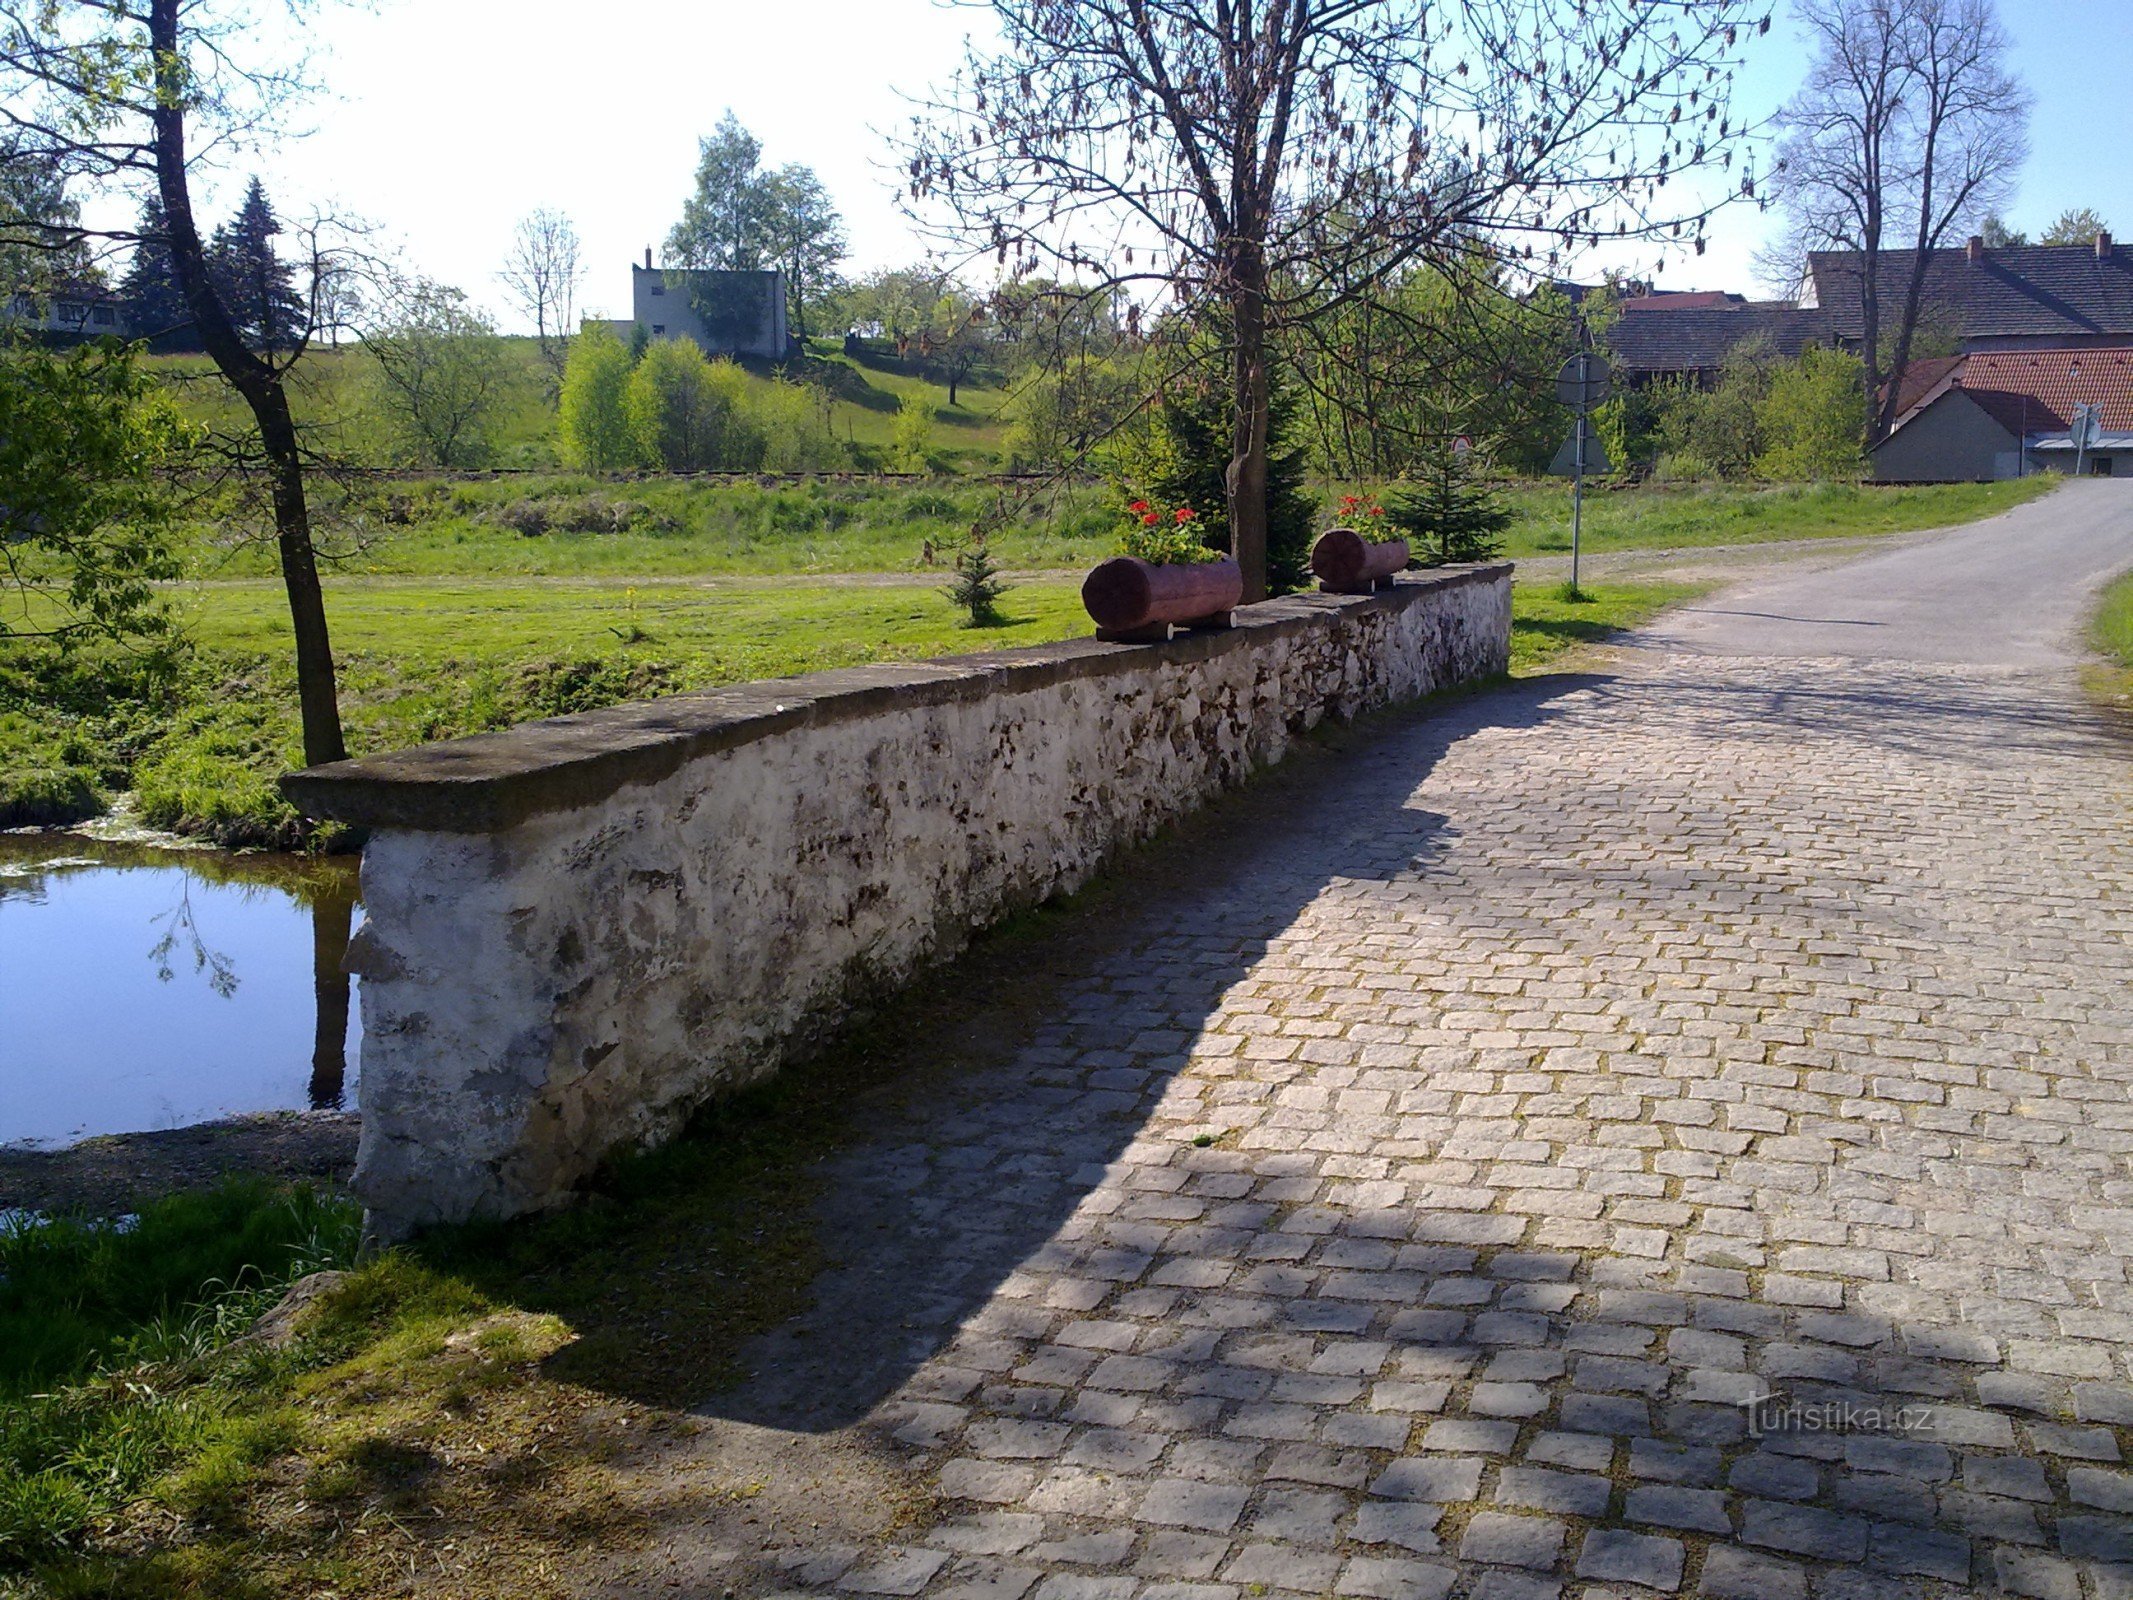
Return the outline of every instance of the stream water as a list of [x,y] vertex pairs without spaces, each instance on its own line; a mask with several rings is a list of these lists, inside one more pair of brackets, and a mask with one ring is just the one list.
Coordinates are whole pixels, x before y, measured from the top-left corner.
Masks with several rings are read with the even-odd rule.
[[353,1108],[359,1022],[341,960],[360,914],[354,861],[164,848],[63,834],[0,834],[0,1144],[54,1147],[94,1135],[178,1127],[247,1111]]

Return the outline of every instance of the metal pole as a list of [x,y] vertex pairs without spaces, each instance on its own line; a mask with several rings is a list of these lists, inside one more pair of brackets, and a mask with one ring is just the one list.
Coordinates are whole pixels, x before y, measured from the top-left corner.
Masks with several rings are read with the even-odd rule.
[[[1577,413],[1575,427],[1573,494],[1573,528],[1571,588],[1574,594],[1579,588],[1582,496],[1582,481],[1585,463],[1585,445],[1586,429],[1585,412],[1581,403]],[[1585,357],[1580,355],[1581,391],[1585,377]]]

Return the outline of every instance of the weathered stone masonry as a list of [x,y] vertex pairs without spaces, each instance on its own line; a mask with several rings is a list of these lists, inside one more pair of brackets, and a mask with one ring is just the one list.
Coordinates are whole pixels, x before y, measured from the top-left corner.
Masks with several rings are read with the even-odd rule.
[[937,661],[848,669],[639,703],[288,775],[283,787],[305,812],[370,828],[362,879],[367,916],[348,963],[363,980],[362,1133],[356,1185],[381,1233],[559,1204],[610,1150],[666,1137],[708,1096],[758,1078],[841,1016],[848,996],[957,951],[976,928],[1087,880],[1103,860],[1282,756],[1292,738],[1313,726],[1504,670],[1508,655],[1510,566],[1501,564],[1406,577],[1376,596],[1300,596],[1239,610],[1236,629],[1143,646],[1080,641]]

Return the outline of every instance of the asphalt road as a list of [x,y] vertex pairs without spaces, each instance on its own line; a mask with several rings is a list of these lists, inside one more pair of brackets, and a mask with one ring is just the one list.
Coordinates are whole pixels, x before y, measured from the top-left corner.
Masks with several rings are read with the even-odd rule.
[[2049,495],[1995,518],[1883,550],[1867,558],[1815,570],[1789,571],[1727,589],[1706,602],[1677,607],[1636,636],[1641,646],[1737,656],[1844,657],[2033,668],[2063,665],[2079,655],[2081,626],[2094,592],[2112,576],[2133,566],[2133,481],[2071,481]]

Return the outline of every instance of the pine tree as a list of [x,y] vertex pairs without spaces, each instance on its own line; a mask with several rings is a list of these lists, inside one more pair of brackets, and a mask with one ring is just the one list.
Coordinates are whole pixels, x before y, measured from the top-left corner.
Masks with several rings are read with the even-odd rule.
[[129,325],[134,335],[149,341],[153,349],[168,351],[191,351],[199,348],[168,247],[167,226],[160,200],[152,196],[144,203],[137,227],[140,237],[120,286]]
[[997,603],[1009,586],[999,578],[999,569],[991,556],[983,531],[972,530],[954,562],[955,579],[942,593],[966,612],[969,627],[995,627],[1004,620]]
[[1441,444],[1424,453],[1413,476],[1385,498],[1386,520],[1409,539],[1415,555],[1427,566],[1483,561],[1501,553],[1501,535],[1512,519],[1510,514],[1475,477],[1469,454]]
[[208,254],[229,313],[250,345],[266,352],[293,348],[306,328],[306,304],[295,288],[293,270],[277,256],[273,241],[282,231],[259,178],[253,177],[237,215],[216,232]]
[[[1149,444],[1126,464],[1134,491],[1162,504],[1191,506],[1198,513],[1200,530],[1210,546],[1226,552],[1230,546],[1225,471],[1231,456],[1231,400],[1227,387],[1211,372],[1173,386],[1155,411]],[[1276,378],[1270,387],[1267,499],[1267,581],[1269,593],[1282,593],[1301,586],[1307,575],[1316,509],[1305,488],[1309,464],[1294,388]]]

